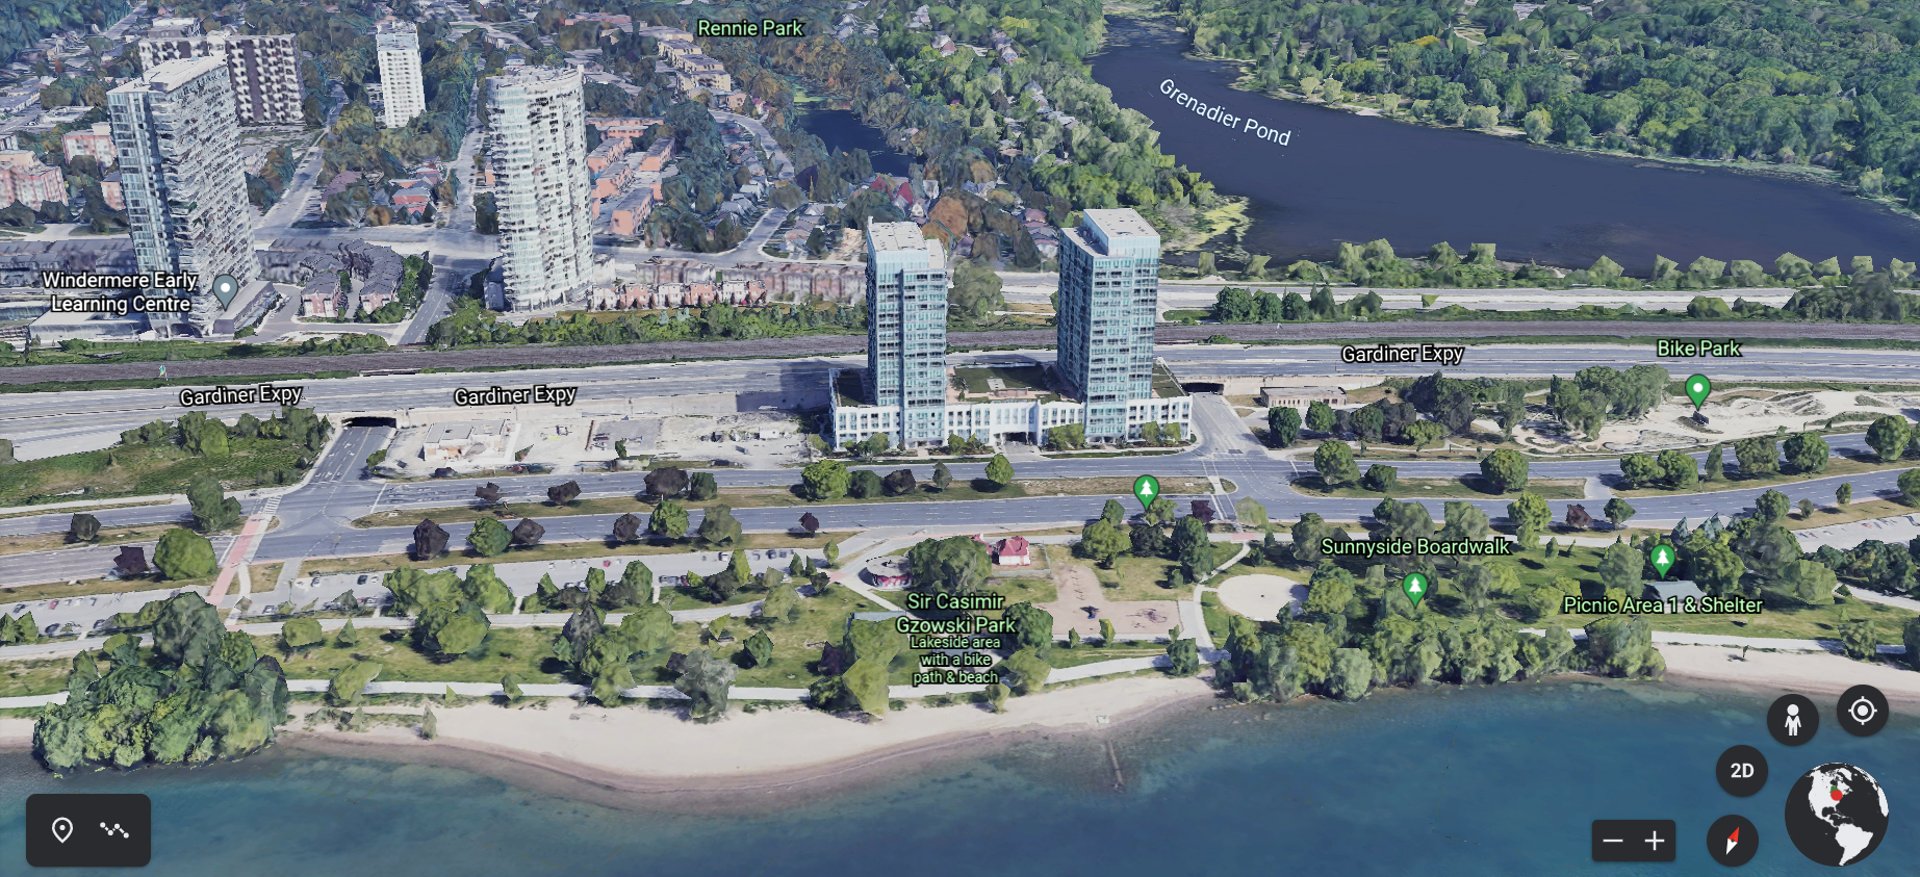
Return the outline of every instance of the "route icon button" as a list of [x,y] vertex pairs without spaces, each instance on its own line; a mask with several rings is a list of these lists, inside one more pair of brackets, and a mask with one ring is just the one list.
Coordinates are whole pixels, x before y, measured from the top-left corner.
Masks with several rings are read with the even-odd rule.
[[1757,748],[1747,745],[1736,745],[1725,750],[1716,763],[1716,779],[1724,791],[1736,797],[1746,797],[1756,794],[1764,788],[1768,778],[1768,761]]
[[1819,727],[1819,714],[1811,700],[1801,694],[1787,694],[1774,701],[1767,714],[1767,729],[1776,741],[1787,746],[1799,746],[1812,739]]

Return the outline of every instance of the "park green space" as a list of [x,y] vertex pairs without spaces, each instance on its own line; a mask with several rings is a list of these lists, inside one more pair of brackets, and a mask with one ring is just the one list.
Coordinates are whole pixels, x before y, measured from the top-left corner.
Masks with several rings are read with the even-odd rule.
[[0,697],[28,696],[57,692],[66,689],[68,672],[71,668],[71,659],[64,657],[14,661],[8,661],[0,665]]
[[304,453],[299,444],[285,439],[230,437],[226,457],[199,456],[171,443],[128,445],[0,465],[0,507],[86,499],[178,493],[199,476],[214,477],[230,488],[271,485],[273,473],[295,470]]
[[[1648,615],[1656,630],[1692,633],[1796,639],[1837,638],[1840,623],[1850,618],[1877,621],[1883,642],[1898,642],[1899,626],[1916,613],[1895,607],[1869,603],[1851,597],[1837,596],[1833,604],[1820,606],[1786,606],[1769,600],[1762,612],[1751,615]],[[1543,557],[1539,549],[1523,551],[1514,557],[1522,587],[1537,586],[1564,577],[1585,581],[1598,581],[1601,549],[1579,546],[1559,549],[1552,558]],[[1560,613],[1556,611],[1539,618],[1537,624],[1560,624],[1570,628],[1583,626],[1600,616]],[[1509,602],[1502,607],[1518,617],[1525,617]],[[1444,576],[1441,589],[1435,592],[1437,599],[1446,595]]]
[[[838,643],[844,634],[851,613],[882,611],[880,607],[843,586],[833,586],[825,594],[800,599],[800,616],[792,621],[781,620],[765,626],[750,624],[743,618],[728,618],[721,625],[732,639],[724,642],[712,642],[707,625],[675,624],[671,652],[686,653],[698,648],[706,648],[721,657],[737,661],[745,640],[763,629],[773,644],[772,658],[766,665],[740,669],[734,681],[735,686],[805,688],[817,678],[812,669],[822,654],[822,647],[828,643]],[[636,680],[643,684],[656,684],[636,672]]]

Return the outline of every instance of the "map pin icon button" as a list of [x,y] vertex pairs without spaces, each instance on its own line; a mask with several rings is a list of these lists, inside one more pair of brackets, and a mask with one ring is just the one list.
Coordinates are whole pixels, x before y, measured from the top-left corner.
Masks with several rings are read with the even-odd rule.
[[51,824],[52,832],[59,843],[64,844],[73,833],[73,823],[67,817],[59,817]]

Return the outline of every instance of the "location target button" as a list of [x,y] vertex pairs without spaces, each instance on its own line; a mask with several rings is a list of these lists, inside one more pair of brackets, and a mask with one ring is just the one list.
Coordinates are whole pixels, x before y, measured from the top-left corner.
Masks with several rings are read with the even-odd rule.
[[1849,733],[1855,736],[1865,737],[1875,734],[1885,726],[1889,717],[1889,709],[1886,697],[1875,687],[1863,684],[1851,687],[1840,697],[1836,709],[1838,724]]

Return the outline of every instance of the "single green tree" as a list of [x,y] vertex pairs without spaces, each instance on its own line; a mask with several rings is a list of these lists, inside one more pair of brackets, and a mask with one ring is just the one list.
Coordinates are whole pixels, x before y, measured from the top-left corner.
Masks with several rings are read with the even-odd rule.
[[1344,441],[1330,440],[1321,443],[1314,455],[1314,466],[1323,483],[1329,488],[1345,486],[1354,482],[1360,475],[1352,450]]
[[677,540],[685,536],[689,527],[689,513],[681,502],[670,498],[661,500],[649,516],[648,531],[657,537],[669,540]]
[[1494,451],[1480,461],[1480,470],[1483,479],[1498,492],[1505,493],[1524,488],[1528,482],[1529,466],[1527,459],[1515,449],[1502,448]]
[[281,637],[283,647],[289,651],[301,651],[320,644],[325,640],[318,620],[313,618],[295,618],[283,623]]
[[470,551],[476,556],[485,557],[494,557],[504,553],[511,543],[511,534],[499,520],[491,517],[482,517],[475,522],[467,540]]
[[823,460],[807,466],[802,472],[802,491],[807,499],[814,501],[825,501],[839,498],[845,495],[849,487],[851,476],[845,464],[835,460]]
[[1626,524],[1636,513],[1636,509],[1624,499],[1616,496],[1608,500],[1604,508],[1604,512],[1611,525],[1616,529],[1623,528]]
[[711,547],[719,547],[732,546],[741,536],[744,528],[733,515],[729,506],[717,505],[708,508],[703,516],[698,532],[698,538],[703,545]]
[[200,578],[212,575],[218,566],[212,545],[204,536],[183,528],[173,528],[164,533],[157,542],[154,553],[154,563],[164,579],[177,581]]
[[82,513],[72,515],[67,537],[68,541],[90,543],[99,541],[100,523],[96,517],[90,514]]
[[996,489],[1002,489],[1011,484],[1014,478],[1014,471],[1012,465],[1003,454],[995,454],[988,463],[985,470],[986,480]]
[[1291,406],[1282,406],[1269,407],[1267,418],[1268,424],[1268,445],[1275,448],[1287,448],[1298,440],[1303,422],[1299,410]]

